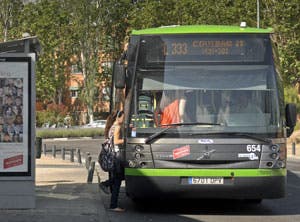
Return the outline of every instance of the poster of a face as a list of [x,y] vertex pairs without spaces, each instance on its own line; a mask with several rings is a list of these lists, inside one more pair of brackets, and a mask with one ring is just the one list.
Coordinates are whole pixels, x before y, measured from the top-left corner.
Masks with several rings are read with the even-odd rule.
[[29,70],[29,62],[21,62],[15,61],[1,62],[0,60],[0,173],[22,172],[27,173],[29,169],[29,158],[30,152],[29,148],[30,144],[29,119],[30,96],[29,89],[29,79],[30,75]]
[[1,81],[0,96],[0,143],[19,143],[23,142],[23,117],[22,104],[23,98],[17,94],[18,89],[23,91],[23,79],[19,78],[9,78],[3,79],[2,77]]

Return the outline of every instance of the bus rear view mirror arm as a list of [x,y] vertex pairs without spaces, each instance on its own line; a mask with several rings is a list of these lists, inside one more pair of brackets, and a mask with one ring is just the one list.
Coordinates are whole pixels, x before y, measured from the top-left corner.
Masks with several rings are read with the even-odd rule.
[[118,61],[114,63],[113,76],[114,74],[115,87],[118,89],[123,89],[125,86],[125,68],[124,64],[123,64],[119,61]]
[[295,125],[296,125],[296,118],[297,114],[296,105],[292,103],[288,103],[290,104],[287,104],[285,108],[286,118],[286,126],[288,127],[287,131],[287,135],[288,137],[293,133]]

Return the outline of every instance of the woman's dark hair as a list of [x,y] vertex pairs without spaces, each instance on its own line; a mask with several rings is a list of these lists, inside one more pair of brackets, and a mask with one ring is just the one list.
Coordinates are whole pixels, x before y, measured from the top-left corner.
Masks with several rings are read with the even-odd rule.
[[116,110],[111,113],[109,115],[106,120],[106,125],[104,131],[104,137],[107,138],[108,138],[109,131],[111,127],[115,121],[118,113],[120,111]]
[[118,111],[116,117],[117,115],[117,118],[123,117],[122,116],[124,113],[124,111]]
[[116,120],[116,118],[120,118],[124,113],[124,111],[116,110],[114,111],[107,117],[106,124],[104,131],[104,137],[107,138],[108,138],[109,134],[109,131],[111,127],[114,123]]

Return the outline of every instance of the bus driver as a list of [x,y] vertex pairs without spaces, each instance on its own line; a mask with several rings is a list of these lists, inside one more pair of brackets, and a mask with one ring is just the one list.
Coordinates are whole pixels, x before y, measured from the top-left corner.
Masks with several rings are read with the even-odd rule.
[[172,124],[176,123],[180,123],[183,121],[184,107],[185,107],[186,101],[182,95],[181,97],[179,91],[164,91],[159,105],[156,109],[154,114],[154,118],[156,126]]

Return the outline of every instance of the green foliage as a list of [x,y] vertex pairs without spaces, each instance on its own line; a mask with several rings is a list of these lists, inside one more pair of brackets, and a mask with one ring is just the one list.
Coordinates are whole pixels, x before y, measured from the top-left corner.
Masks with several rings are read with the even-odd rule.
[[[221,0],[217,1],[205,0],[184,0],[180,1],[174,0],[162,0],[158,1],[152,0],[146,0],[144,1],[138,1],[130,12],[130,17],[129,21],[131,29],[139,29],[155,27],[166,25],[183,25],[200,24],[223,25],[239,25],[241,21],[246,21],[249,27],[257,27],[257,1],[231,0]],[[300,4],[299,0],[280,1],[268,0],[260,1],[260,27],[265,28],[272,27],[275,31],[275,36],[274,40],[279,49],[281,65],[284,71],[282,74],[286,84],[289,85],[300,82],[300,25],[299,21],[300,15]]]
[[72,55],[71,39],[72,35],[70,35],[72,31],[69,26],[69,19],[66,10],[62,7],[63,5],[60,0],[41,0],[34,3],[26,4],[19,18],[20,23],[19,32],[27,32],[38,37],[42,47],[42,53],[37,63],[36,76],[37,76],[36,80],[37,98],[40,101],[49,101],[57,103],[61,103],[63,93],[68,90],[66,87],[66,81],[68,77],[66,70],[66,64],[70,63],[69,61]]
[[123,49],[122,45],[125,37],[128,26],[126,22],[126,10],[128,10],[128,1],[121,1],[113,0],[109,1],[103,0],[82,0],[80,1],[64,0],[65,5],[65,9],[69,16],[69,25],[72,30],[72,40],[73,42],[72,49],[81,66],[84,79],[83,86],[79,98],[87,107],[90,120],[93,120],[93,110],[96,92],[100,80],[107,80],[111,76],[109,70],[100,74],[99,70],[101,66],[99,56],[108,55],[113,58],[119,57],[120,54]]
[[46,139],[47,138],[63,138],[82,137],[92,137],[103,136],[104,134],[104,130],[99,128],[61,128],[57,129],[37,129],[36,132],[36,136],[39,137]]
[[146,1],[141,1],[136,4],[130,14],[130,24],[133,29],[138,29],[156,27],[164,25],[185,25],[200,24],[223,25],[238,25],[242,21],[246,21],[251,26],[256,26],[256,1],[230,0],[213,1],[209,0],[185,0],[181,1],[173,0],[165,0],[157,1],[150,0]]
[[37,111],[36,114],[36,123],[37,127],[42,127],[44,123],[45,124],[49,124],[50,126],[54,124],[58,125],[62,125],[64,124],[64,120],[67,115],[67,107],[63,105],[51,104],[47,106],[47,110],[41,111]]
[[[75,55],[78,63],[84,74],[84,82],[81,95],[82,102],[87,106],[91,115],[95,101],[97,86],[103,80],[109,82],[111,77],[111,70],[105,69],[103,73],[99,73],[99,56],[110,57],[117,60],[124,48],[124,41],[128,40],[130,30],[171,25],[209,24],[218,25],[238,25],[242,21],[246,21],[249,26],[256,27],[256,1],[232,0],[221,0],[217,1],[205,0],[141,0],[137,1],[125,0],[82,0],[78,1],[68,0],[40,0],[25,4],[20,0],[0,0],[0,41],[15,38],[21,38],[22,33],[27,32],[38,37],[42,47],[42,53],[37,63],[36,77],[37,100],[46,104],[50,101],[58,104],[63,103],[62,98],[68,90],[66,82],[70,77],[67,67],[74,63],[69,60]],[[260,0],[260,27],[265,28],[270,27],[274,28],[275,34],[273,39],[278,47],[284,82],[288,86],[300,83],[300,4],[299,0],[284,0],[280,1],[270,0]],[[291,95],[287,95],[287,102]]]
[[0,3],[0,32],[1,32],[0,36],[0,40],[6,41],[10,39],[12,39],[16,37],[16,31],[15,29],[18,25],[18,15],[21,11],[23,6],[21,0],[1,0]]
[[284,90],[285,103],[287,104],[288,103],[292,103],[296,104],[297,109],[297,113],[300,113],[300,99],[296,89],[295,88],[290,86],[291,87],[286,87]]
[[283,75],[284,80],[287,85],[296,84],[294,83],[300,82],[300,25],[299,21],[300,13],[300,4],[299,0],[286,0],[282,1],[266,0],[267,1],[262,1],[263,5],[262,15],[262,19],[266,25],[272,26],[275,32],[275,36],[274,41],[278,45],[280,56],[281,65],[283,70],[284,70]]

